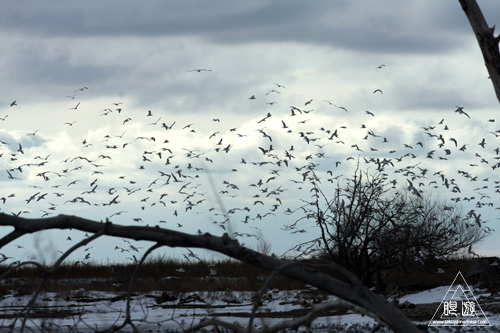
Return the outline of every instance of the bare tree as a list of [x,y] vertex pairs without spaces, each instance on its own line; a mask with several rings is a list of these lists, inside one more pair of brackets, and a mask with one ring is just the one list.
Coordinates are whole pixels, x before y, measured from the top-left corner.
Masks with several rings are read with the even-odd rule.
[[428,257],[443,257],[455,254],[474,245],[484,239],[486,233],[482,231],[480,223],[472,213],[463,214],[459,207],[420,194],[416,195],[407,191],[397,191],[392,188],[385,177],[380,173],[372,175],[356,170],[352,178],[348,179],[344,188],[338,182],[331,199],[320,188],[316,187],[318,195],[310,212],[316,219],[321,231],[320,239],[326,252],[356,275],[367,286],[372,286],[374,274],[380,279],[381,270],[407,265],[416,260],[423,264]]
[[[312,260],[296,262],[265,255],[247,248],[239,244],[237,240],[231,239],[226,233],[220,238],[207,233],[200,235],[193,235],[158,227],[140,226],[124,226],[108,222],[98,222],[74,216],[62,215],[47,218],[35,219],[27,219],[16,216],[0,213],[0,225],[14,227],[12,231],[0,239],[0,248],[24,235],[52,229],[74,229],[93,234],[71,248],[63,254],[52,268],[45,268],[35,263],[42,271],[45,280],[71,252],[99,237],[105,236],[147,241],[155,243],[139,261],[138,265],[142,264],[146,256],[154,250],[162,246],[196,248],[202,248],[218,252],[238,260],[273,272],[271,279],[278,273],[297,280],[310,284],[339,297],[341,301],[314,307],[309,314],[303,317],[280,323],[275,327],[269,327],[270,331],[281,329],[298,327],[309,324],[322,311],[336,305],[341,304],[376,319],[380,323],[389,327],[396,332],[419,332],[418,328],[391,303],[367,289],[349,272],[339,265]],[[205,326],[222,326],[237,331],[254,331],[250,325],[246,328],[212,318],[197,325],[194,329],[199,329]],[[343,278],[339,279],[325,273],[321,270],[326,264]],[[110,329],[115,331],[127,324],[133,325],[128,313],[124,323]],[[30,306],[36,298],[36,293],[32,301],[25,307],[24,320],[28,317]],[[21,263],[11,269],[25,265],[30,263]]]
[[494,36],[494,32],[495,26],[490,28],[487,23],[476,0],[459,0],[459,1],[476,37],[484,59],[491,80],[498,100],[500,101],[500,53],[499,49],[500,35]]

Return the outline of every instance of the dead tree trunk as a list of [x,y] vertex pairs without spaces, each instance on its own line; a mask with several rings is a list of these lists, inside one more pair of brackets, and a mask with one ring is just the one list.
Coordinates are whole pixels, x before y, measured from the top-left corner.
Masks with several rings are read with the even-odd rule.
[[463,10],[470,23],[479,45],[491,80],[498,100],[500,103],[500,55],[499,46],[500,36],[494,36],[494,26],[490,28],[487,23],[476,0],[459,0]]

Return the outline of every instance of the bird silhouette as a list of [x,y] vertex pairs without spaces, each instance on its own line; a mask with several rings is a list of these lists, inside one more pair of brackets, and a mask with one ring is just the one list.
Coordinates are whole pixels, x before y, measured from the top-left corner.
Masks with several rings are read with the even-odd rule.
[[70,110],[75,109],[73,110],[77,110],[78,106],[79,108],[80,102],[79,102],[73,107],[68,109]]
[[188,72],[199,72],[197,73],[204,72],[210,72],[213,70],[209,69],[199,68],[201,69],[195,69],[185,70]]
[[468,117],[469,119],[470,117],[464,110],[463,112],[464,107],[456,106],[458,108],[454,111],[457,113],[462,114]]

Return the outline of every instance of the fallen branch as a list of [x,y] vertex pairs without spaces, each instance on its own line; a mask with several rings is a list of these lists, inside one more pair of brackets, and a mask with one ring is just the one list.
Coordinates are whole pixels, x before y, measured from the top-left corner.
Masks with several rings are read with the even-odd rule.
[[59,229],[76,229],[84,232],[97,233],[114,237],[155,242],[159,245],[164,245],[172,247],[200,248],[215,251],[251,265],[259,267],[272,272],[278,267],[286,267],[281,273],[290,278],[301,281],[319,288],[377,316],[381,322],[397,332],[419,332],[421,331],[392,304],[385,299],[362,286],[352,274],[340,266],[334,264],[336,271],[346,278],[347,282],[342,281],[322,272],[316,268],[308,266],[307,262],[300,265],[283,266],[291,262],[291,261],[266,255],[244,247],[225,233],[221,238],[207,233],[200,235],[193,235],[158,227],[140,226],[127,226],[115,224],[108,222],[98,222],[76,216],[60,215],[53,217],[38,219],[26,219],[21,217],[0,213],[0,226],[10,226],[16,228],[13,232],[0,239],[0,248],[23,235],[44,230]]

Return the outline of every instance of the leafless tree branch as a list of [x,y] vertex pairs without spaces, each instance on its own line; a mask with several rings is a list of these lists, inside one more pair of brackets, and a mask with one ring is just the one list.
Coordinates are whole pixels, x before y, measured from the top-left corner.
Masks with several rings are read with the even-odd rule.
[[148,255],[153,251],[162,246],[159,244],[155,244],[148,249],[137,263],[133,273],[130,279],[128,288],[127,292],[126,303],[125,318],[122,323],[118,326],[114,324],[109,328],[99,332],[112,332],[117,331],[123,328],[127,325],[130,325],[134,331],[138,331],[134,324],[131,318],[130,308],[130,304],[133,286],[134,286],[139,271]]
[[[48,281],[49,277],[56,271],[63,262],[72,252],[94,240],[104,234],[104,230],[100,230],[90,237],[84,239],[73,246],[60,256],[50,269],[45,268],[44,266],[38,263],[31,261],[21,263],[15,266],[1,276],[4,277],[20,267],[26,264],[32,264],[37,266],[42,272],[42,280],[39,286],[28,303],[23,309],[24,315],[20,330],[23,331],[25,327],[30,312],[36,300],[42,291],[44,287]],[[14,327],[17,318],[13,321],[12,327]],[[10,238],[9,236],[13,234],[13,233],[6,236]],[[24,234],[21,230],[20,232]],[[16,231],[18,231],[16,227]]]

